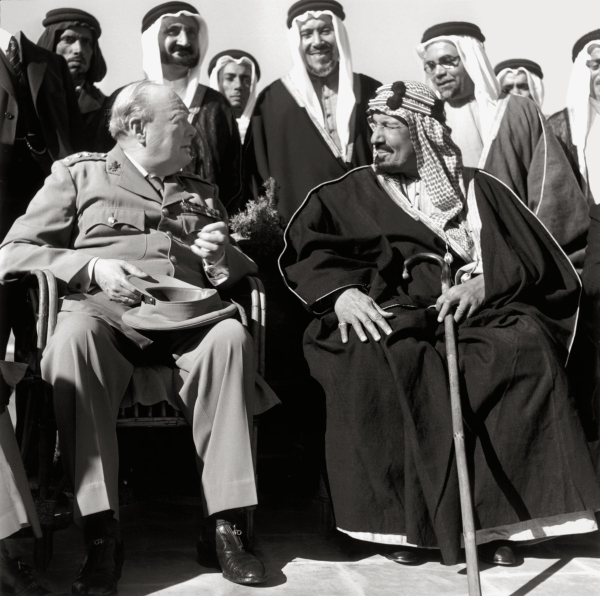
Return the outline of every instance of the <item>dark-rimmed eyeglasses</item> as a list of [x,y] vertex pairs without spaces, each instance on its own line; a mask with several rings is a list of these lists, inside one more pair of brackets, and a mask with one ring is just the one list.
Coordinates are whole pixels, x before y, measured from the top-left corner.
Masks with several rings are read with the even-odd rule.
[[442,66],[444,69],[449,70],[457,67],[460,62],[460,57],[458,56],[445,55],[440,58],[439,61],[440,62],[428,61],[424,63],[424,69],[426,73],[430,74],[434,73],[438,65]]

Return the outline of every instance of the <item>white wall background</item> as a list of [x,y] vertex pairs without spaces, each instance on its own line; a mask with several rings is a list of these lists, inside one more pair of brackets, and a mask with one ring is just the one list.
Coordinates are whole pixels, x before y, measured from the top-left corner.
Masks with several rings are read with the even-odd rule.
[[[487,39],[486,48],[493,64],[508,58],[523,57],[540,62],[545,74],[546,96],[544,111],[549,114],[563,108],[571,65],[571,47],[580,36],[600,26],[600,0],[573,0],[554,2],[539,0],[341,0],[346,12],[346,23],[352,46],[354,69],[386,82],[404,79],[425,80],[414,49],[426,27],[448,20],[467,20],[479,24]],[[162,0],[1,0],[0,5],[0,26],[11,32],[22,31],[35,42],[43,30],[41,23],[47,10],[64,6],[84,9],[99,18],[103,31],[100,43],[108,65],[108,75],[99,86],[107,93],[129,82],[142,79],[140,36],[142,16],[153,6],[160,4]],[[286,34],[286,13],[293,0],[189,0],[207,20],[210,38],[207,58],[204,63],[203,83],[208,81],[206,68],[211,57],[222,50],[237,48],[251,52],[260,63],[262,72],[261,87],[284,74],[291,66]]]

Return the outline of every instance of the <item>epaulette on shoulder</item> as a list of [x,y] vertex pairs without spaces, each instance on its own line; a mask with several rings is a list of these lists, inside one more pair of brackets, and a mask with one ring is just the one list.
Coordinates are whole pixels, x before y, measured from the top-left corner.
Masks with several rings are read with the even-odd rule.
[[107,157],[106,153],[81,152],[79,153],[73,154],[61,160],[66,166],[71,166],[83,161],[105,161]]

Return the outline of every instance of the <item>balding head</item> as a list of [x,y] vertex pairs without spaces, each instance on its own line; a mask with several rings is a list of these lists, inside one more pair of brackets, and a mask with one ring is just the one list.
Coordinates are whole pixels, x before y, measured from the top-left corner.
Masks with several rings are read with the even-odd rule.
[[167,87],[147,81],[127,85],[119,94],[112,107],[109,129],[111,134],[124,151],[152,175],[165,176],[179,171],[191,161],[191,143],[196,130],[188,121],[189,111],[179,97]]

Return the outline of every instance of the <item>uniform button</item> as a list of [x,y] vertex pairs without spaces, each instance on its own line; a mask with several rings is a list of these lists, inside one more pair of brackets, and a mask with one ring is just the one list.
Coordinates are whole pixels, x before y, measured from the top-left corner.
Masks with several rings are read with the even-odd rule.
[[169,210],[167,208],[163,208],[161,211],[163,216],[169,216],[170,214]]
[[169,257],[169,261],[170,260],[172,264],[176,265],[178,261],[176,257],[173,255]]
[[168,231],[167,230],[166,235],[170,238],[172,238],[173,235],[172,232]]
[[117,221],[117,219],[113,216],[112,216],[108,218],[108,222],[111,226],[115,224]]
[[5,116],[8,120],[12,120],[14,117],[14,115],[8,112],[7,113],[6,111]]

